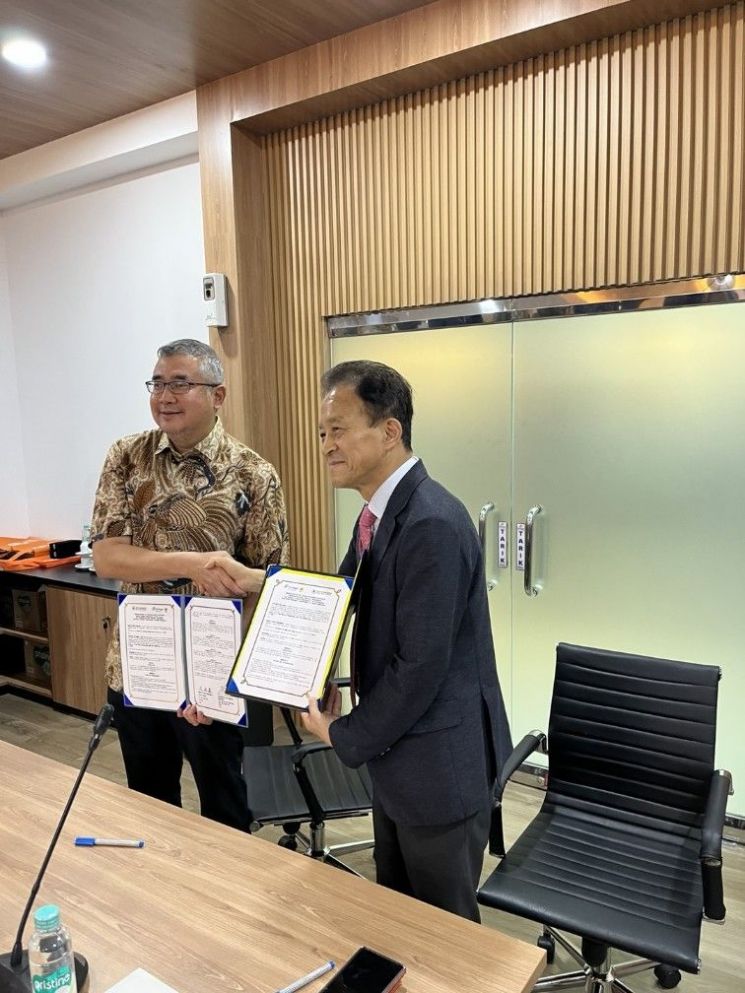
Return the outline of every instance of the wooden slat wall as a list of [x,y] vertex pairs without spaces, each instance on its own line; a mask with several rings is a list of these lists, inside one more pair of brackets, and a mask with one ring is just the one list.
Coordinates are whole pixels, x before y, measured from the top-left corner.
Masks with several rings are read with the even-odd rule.
[[291,499],[295,560],[306,565],[330,564],[330,509],[316,445],[317,383],[327,357],[323,315],[471,299],[605,287],[745,269],[745,2],[715,10],[563,50],[268,136],[265,140],[280,399],[279,424],[282,469]]

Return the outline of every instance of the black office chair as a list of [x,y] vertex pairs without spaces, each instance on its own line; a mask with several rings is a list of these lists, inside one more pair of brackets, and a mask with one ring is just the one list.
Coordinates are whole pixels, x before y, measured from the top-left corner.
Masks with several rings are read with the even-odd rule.
[[[580,965],[579,971],[540,978],[536,991],[584,987],[585,993],[632,993],[621,978],[654,967],[659,985],[670,989],[680,981],[680,970],[696,974],[701,966],[698,954],[702,916],[720,923],[724,920],[721,843],[731,774],[713,769],[719,668],[713,667],[559,644],[548,734],[548,786],[542,808],[479,891],[479,902],[541,923],[545,927],[538,942],[551,962],[557,941]],[[545,745],[545,735],[534,731],[517,746],[502,773],[499,790],[533,751]],[[642,957],[613,966],[611,947]],[[557,932],[557,927],[581,937],[581,950]],[[492,848],[499,849],[499,830],[493,831]]]
[[[284,832],[278,844],[360,876],[339,857],[374,846],[372,839],[333,845],[326,844],[325,827],[327,821],[370,814],[372,804],[372,786],[366,767],[352,770],[341,763],[333,749],[318,741],[304,743],[288,710],[282,709],[281,713],[292,740],[290,745],[246,746],[243,752],[243,775],[246,785],[248,805],[252,815],[252,831],[267,825],[281,825]],[[348,685],[349,680],[336,680],[337,685]],[[308,834],[301,831],[304,824],[308,824]]]

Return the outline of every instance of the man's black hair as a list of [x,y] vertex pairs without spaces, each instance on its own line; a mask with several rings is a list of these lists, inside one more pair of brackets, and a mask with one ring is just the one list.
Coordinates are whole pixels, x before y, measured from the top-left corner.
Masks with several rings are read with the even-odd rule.
[[402,442],[407,450],[411,450],[411,434],[413,414],[412,388],[405,378],[397,371],[382,363],[364,360],[341,362],[322,375],[321,383],[323,394],[327,394],[336,387],[346,385],[352,387],[365,406],[373,424],[390,417],[394,418],[400,422],[402,429]]

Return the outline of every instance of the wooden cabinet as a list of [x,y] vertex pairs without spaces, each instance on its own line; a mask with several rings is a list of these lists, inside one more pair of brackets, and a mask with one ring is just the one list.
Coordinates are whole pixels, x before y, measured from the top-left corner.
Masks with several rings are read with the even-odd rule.
[[115,618],[117,606],[115,598],[50,586],[47,590],[47,611],[49,640],[51,655],[52,695],[55,702],[89,713],[97,713],[106,700],[105,657]]

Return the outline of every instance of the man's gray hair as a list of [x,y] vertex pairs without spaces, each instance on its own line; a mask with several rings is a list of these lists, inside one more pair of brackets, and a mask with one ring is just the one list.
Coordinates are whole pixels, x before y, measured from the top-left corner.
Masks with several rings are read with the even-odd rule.
[[211,346],[203,342],[193,339],[178,339],[164,345],[159,348],[157,352],[158,358],[170,357],[176,355],[190,356],[199,360],[199,374],[208,382],[215,385],[222,384],[224,379],[224,370],[220,358]]

